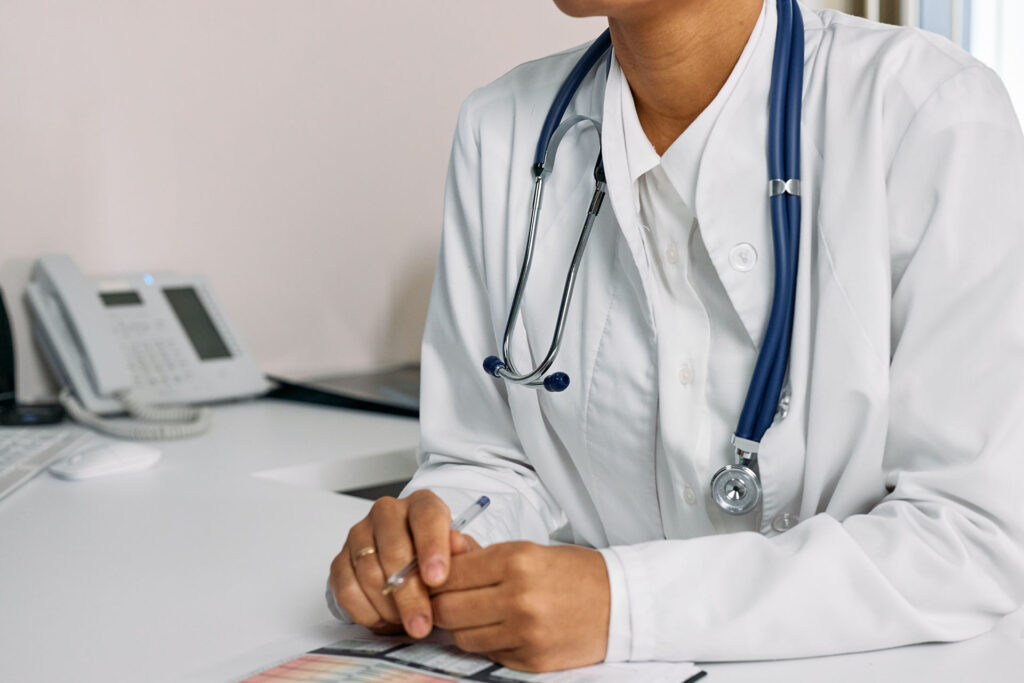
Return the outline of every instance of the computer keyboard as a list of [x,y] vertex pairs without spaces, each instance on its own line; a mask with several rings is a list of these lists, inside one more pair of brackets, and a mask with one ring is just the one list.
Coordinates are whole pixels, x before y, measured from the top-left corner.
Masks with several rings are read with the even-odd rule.
[[82,430],[57,427],[2,427],[0,431],[0,500],[17,488],[35,476],[64,453],[86,433]]

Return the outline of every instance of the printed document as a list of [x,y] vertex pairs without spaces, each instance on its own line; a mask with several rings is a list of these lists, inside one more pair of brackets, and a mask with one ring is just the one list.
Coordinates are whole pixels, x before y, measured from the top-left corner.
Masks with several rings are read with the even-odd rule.
[[404,637],[378,637],[357,626],[346,626],[342,631],[343,639],[245,678],[244,683],[281,683],[299,681],[316,681],[320,683],[401,683],[437,683],[466,680],[487,683],[600,683],[644,681],[648,683],[691,683],[706,674],[692,663],[665,662],[604,664],[545,674],[530,674],[506,668],[485,658],[463,652],[454,646],[446,634],[436,632],[427,639],[419,641]]

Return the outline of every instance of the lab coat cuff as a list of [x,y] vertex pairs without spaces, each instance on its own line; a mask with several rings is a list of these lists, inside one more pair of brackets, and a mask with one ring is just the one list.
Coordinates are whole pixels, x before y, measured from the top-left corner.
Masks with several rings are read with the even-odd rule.
[[616,546],[609,549],[610,553],[614,554],[621,566],[621,579],[628,597],[627,603],[630,638],[628,660],[633,661],[650,661],[655,659],[656,630],[654,624],[657,616],[666,608],[665,597],[657,595],[654,587],[659,585],[649,573],[648,558],[631,546]]
[[624,570],[622,564],[613,549],[599,549],[604,559],[608,576],[610,593],[610,607],[607,649],[604,662],[621,662],[630,660],[632,633],[630,615],[630,603],[628,587]]
[[334,617],[343,623],[348,624],[353,624],[354,622],[350,616],[341,608],[331,587],[329,579],[327,579],[325,597],[328,609]]

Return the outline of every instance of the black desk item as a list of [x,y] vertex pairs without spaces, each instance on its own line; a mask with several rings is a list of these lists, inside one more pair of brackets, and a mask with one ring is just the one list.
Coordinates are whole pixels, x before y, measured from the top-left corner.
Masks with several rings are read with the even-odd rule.
[[291,380],[269,375],[268,380],[277,385],[265,397],[417,418],[419,414],[419,364],[411,364],[383,371],[362,374],[342,375],[298,381]]
[[13,332],[4,302],[2,291],[0,291],[0,426],[25,426],[58,423],[64,418],[64,412],[60,404],[19,405],[16,400],[16,377]]

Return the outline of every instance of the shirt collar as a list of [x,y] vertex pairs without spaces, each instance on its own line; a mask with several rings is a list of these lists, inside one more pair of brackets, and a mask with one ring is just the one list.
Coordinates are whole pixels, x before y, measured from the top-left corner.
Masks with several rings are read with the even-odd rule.
[[673,186],[688,207],[694,209],[698,172],[705,147],[720,114],[741,81],[764,33],[768,6],[766,1],[756,24],[738,60],[726,82],[712,101],[693,122],[670,146],[660,158],[639,122],[634,99],[624,73],[613,52],[608,78],[610,84],[614,82],[611,92],[618,92],[623,137],[630,182],[635,183],[644,174],[661,164]]
[[[708,122],[709,130],[696,169],[695,193],[682,189],[680,197],[694,196],[692,208],[699,222],[701,234],[710,257],[736,311],[755,345],[762,339],[771,302],[773,258],[766,185],[768,176],[766,163],[768,108],[773,46],[777,22],[775,2],[765,2],[758,23],[724,87],[715,99],[721,101],[714,121]],[[609,78],[604,91],[602,145],[608,182],[608,197],[633,260],[638,267],[650,309],[652,287],[644,242],[638,228],[636,183],[628,163],[622,109],[623,88],[629,88],[622,76],[615,80]],[[759,256],[755,269],[740,272],[730,265],[729,253],[744,242],[753,247]],[[667,174],[675,187],[682,188],[687,182],[668,166]],[[805,20],[815,21],[813,12],[804,12]],[[804,173],[806,195],[810,173]],[[813,141],[805,138],[805,153]]]

